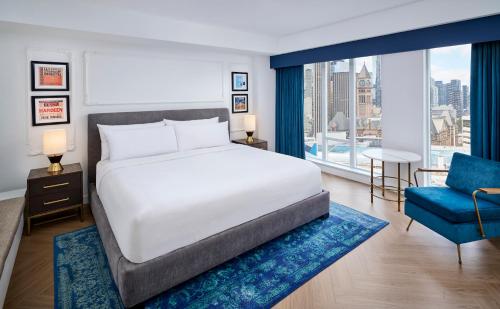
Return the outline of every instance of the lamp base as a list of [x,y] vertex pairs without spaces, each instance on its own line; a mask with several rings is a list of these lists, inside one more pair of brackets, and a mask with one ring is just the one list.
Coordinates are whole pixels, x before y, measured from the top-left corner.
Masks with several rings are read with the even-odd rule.
[[246,132],[247,136],[246,140],[247,144],[252,144],[254,141],[253,137],[252,137],[254,132],[250,132],[248,131]]
[[48,168],[48,172],[51,173],[58,173],[62,171],[63,169],[63,167],[60,162],[62,158],[63,155],[62,154],[58,154],[56,155],[52,155],[48,156],[48,158],[51,163]]

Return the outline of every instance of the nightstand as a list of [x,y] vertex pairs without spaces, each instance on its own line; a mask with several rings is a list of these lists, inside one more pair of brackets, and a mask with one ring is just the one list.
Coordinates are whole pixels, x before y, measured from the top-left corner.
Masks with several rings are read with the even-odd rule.
[[[79,212],[81,221],[83,221],[83,175],[81,165],[79,163],[65,165],[63,170],[56,174],[49,173],[46,168],[34,169],[30,171],[27,181],[25,216],[27,227],[27,235],[30,235],[32,219],[45,217],[74,209]],[[56,221],[70,216],[66,216],[62,218],[56,218]],[[72,218],[76,213],[70,215]]]
[[268,146],[267,145],[267,141],[254,138],[254,142],[250,144],[246,142],[246,139],[244,139],[232,140],[233,143],[245,145],[256,148],[260,149],[267,150]]

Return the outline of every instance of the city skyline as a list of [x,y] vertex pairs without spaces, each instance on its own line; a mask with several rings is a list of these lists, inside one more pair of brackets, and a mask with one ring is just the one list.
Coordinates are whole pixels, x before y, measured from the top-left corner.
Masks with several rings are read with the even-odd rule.
[[469,88],[470,82],[470,58],[471,48],[470,44],[431,49],[429,53],[430,59],[430,69],[431,73],[430,88],[430,103],[432,108],[442,105],[451,105],[455,109],[458,119],[463,115],[468,115],[470,107],[470,92]]
[[[450,47],[431,49],[429,53],[431,78],[430,82],[431,118],[430,124],[431,150],[431,167],[439,169],[448,169],[453,152],[470,153],[470,119],[469,115],[470,109],[470,45],[460,45]],[[443,185],[447,174],[431,174],[431,182],[435,185]]]
[[455,46],[431,49],[430,52],[430,64],[431,76],[437,81],[441,81],[444,83],[449,83],[454,79],[460,80],[462,85],[470,86],[470,70],[471,48],[471,44],[467,44],[463,45],[459,45]]
[[[304,66],[304,84],[305,130],[310,137],[314,136],[321,131],[322,126],[321,107],[321,102],[323,102],[323,94],[325,93],[328,113],[328,131],[345,131],[349,126],[345,124],[351,116],[349,108],[349,81],[350,77],[349,68],[350,59],[320,63],[308,64]],[[367,122],[367,118],[381,118],[381,113],[380,64],[380,56],[372,56],[353,59],[354,72],[355,83],[356,115],[354,115],[358,122],[358,129],[361,130],[366,126],[371,126]],[[326,93],[324,92],[322,81],[326,72],[328,79]]]

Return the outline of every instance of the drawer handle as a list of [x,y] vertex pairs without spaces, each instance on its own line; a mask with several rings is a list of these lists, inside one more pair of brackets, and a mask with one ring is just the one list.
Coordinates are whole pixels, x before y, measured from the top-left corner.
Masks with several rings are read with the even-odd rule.
[[65,183],[61,183],[52,185],[48,185],[43,187],[45,189],[49,189],[59,187],[65,186],[69,185],[69,182],[63,182]]
[[64,202],[68,201],[70,198],[62,198],[64,199],[54,200],[56,201],[45,202],[43,203],[44,205],[45,206],[57,203]]

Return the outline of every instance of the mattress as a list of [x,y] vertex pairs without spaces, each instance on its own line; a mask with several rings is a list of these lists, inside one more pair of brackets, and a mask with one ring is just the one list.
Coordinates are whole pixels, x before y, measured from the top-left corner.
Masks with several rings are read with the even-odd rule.
[[321,173],[318,167],[307,161],[242,145],[229,144],[225,146],[201,149],[162,155],[116,161],[100,161],[97,165],[96,187],[115,237],[124,257],[134,263],[142,263],[173,251],[223,231],[277,210],[321,192]]

